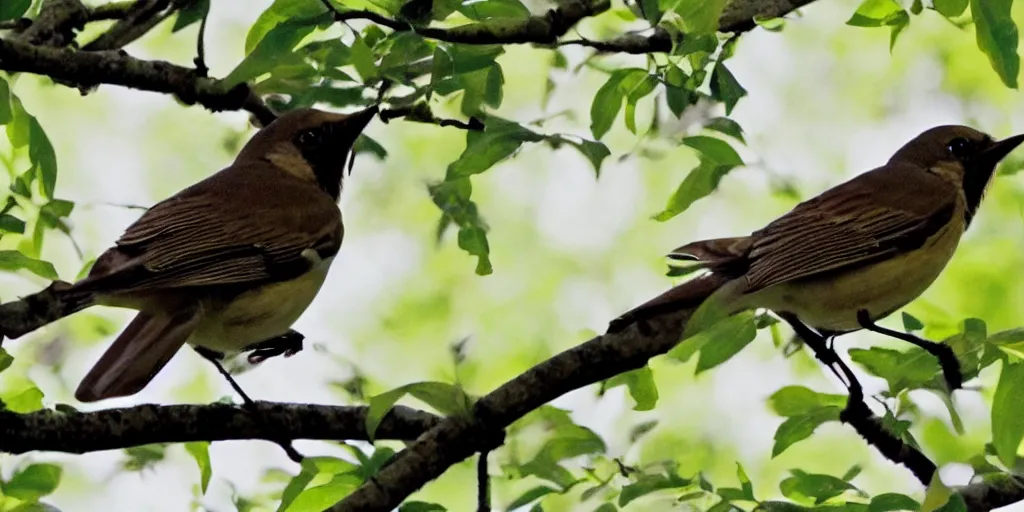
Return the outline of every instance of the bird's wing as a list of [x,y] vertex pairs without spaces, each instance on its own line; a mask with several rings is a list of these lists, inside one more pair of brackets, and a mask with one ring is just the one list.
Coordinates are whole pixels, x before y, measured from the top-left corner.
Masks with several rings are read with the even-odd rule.
[[316,260],[334,256],[340,247],[343,231],[340,212],[336,204],[316,187],[267,165],[246,164],[230,167],[152,207],[135,223],[129,227],[116,244],[99,258],[87,278],[75,284],[77,290],[101,292],[127,292],[192,287],[266,283],[291,279],[308,271]]
[[861,175],[797,206],[791,211],[752,235],[753,243],[748,256],[750,265],[746,274],[749,292],[788,281],[865,265],[917,248],[950,223],[957,207],[957,188],[923,169],[909,166],[891,164]]

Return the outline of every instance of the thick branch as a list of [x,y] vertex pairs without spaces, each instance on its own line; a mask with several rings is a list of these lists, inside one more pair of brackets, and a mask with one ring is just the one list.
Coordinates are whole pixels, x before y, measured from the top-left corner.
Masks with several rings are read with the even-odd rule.
[[44,0],[39,15],[26,29],[12,38],[26,44],[60,47],[70,44],[74,39],[75,35],[74,31],[83,27],[88,20],[89,12],[79,0]]
[[[368,440],[364,426],[367,407],[356,407],[256,402],[253,410],[229,404],[159,406],[147,405],[82,413],[45,410],[24,414],[0,410],[0,452],[19,453],[38,450],[83,453],[136,446],[145,444],[254,439],[277,441],[281,439],[354,440]],[[401,406],[395,408],[382,420],[375,437],[381,439],[411,440],[439,423],[440,419],[429,413]]]
[[[448,468],[478,451],[489,448],[488,444],[506,427],[529,412],[568,392],[642,366],[650,359],[671,349],[680,339],[683,326],[693,309],[684,309],[650,320],[649,325],[632,327],[616,333],[599,336],[583,344],[568,350],[536,366],[483,397],[475,404],[473,418],[449,417],[401,452],[373,478],[332,509],[336,511],[389,511],[394,509],[410,494],[429,481],[438,477]],[[720,285],[721,277],[705,276],[685,284],[694,297],[704,298]],[[654,331],[649,335],[640,334],[640,327]]]
[[45,75],[57,80],[88,86],[104,83],[151,91],[171,94],[187,104],[198,103],[213,111],[246,109],[267,123],[274,118],[274,114],[252,93],[246,84],[240,84],[230,89],[217,79],[197,77],[194,70],[162,61],[147,61],[134,58],[121,51],[93,52],[43,47],[0,38],[0,69],[12,72],[26,72]]
[[357,19],[365,19],[397,31],[413,31],[426,38],[450,42],[481,45],[486,44],[521,44],[525,43],[552,44],[582,19],[600,14],[610,8],[610,0],[565,0],[560,2],[558,7],[544,14],[523,19],[497,19],[474,23],[451,28],[415,27],[407,22],[391,19],[370,11],[335,11],[335,19],[342,22]]

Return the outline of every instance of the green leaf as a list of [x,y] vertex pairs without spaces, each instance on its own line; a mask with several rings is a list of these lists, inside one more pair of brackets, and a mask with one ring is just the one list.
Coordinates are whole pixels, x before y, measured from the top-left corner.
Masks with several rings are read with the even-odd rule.
[[43,408],[42,400],[44,397],[43,392],[33,385],[17,392],[6,394],[0,397],[0,401],[5,405],[7,410],[17,413],[27,413],[36,411]]
[[727,328],[717,329],[712,328],[715,338],[701,348],[696,370],[697,374],[715,367],[727,361],[749,344],[756,336],[755,320],[752,314],[748,312],[735,315],[719,324]]
[[603,382],[601,389],[602,393],[607,390],[622,385],[626,385],[630,395],[636,404],[632,410],[641,411],[653,410],[658,400],[658,391],[653,377],[653,373],[649,366],[644,367],[621,374],[615,376]]
[[532,475],[558,484],[562,489],[566,489],[576,481],[570,472],[558,465],[559,461],[585,455],[606,452],[605,442],[596,434],[588,428],[573,424],[567,423],[558,426],[553,436],[547,440],[532,460],[520,466],[520,470],[524,476]]
[[844,395],[819,393],[802,386],[787,386],[776,391],[769,399],[769,405],[775,413],[785,417],[794,417],[808,414],[824,408],[839,407],[845,407],[847,400]]
[[942,15],[948,18],[953,18],[962,15],[968,6],[969,0],[932,0],[933,8]]
[[31,5],[31,0],[3,0],[0,4],[0,21],[20,18],[24,15]]
[[664,210],[653,216],[655,220],[662,222],[669,220],[688,209],[694,202],[712,193],[718,186],[722,178],[732,170],[734,166],[721,166],[708,162],[703,161],[689,173],[669,199]]
[[11,479],[3,485],[3,495],[27,502],[36,502],[40,498],[50,494],[57,488],[62,476],[62,467],[52,464],[32,464],[15,472]]
[[846,23],[847,25],[861,27],[877,27],[898,25],[909,16],[899,3],[895,0],[864,0],[853,15]]
[[641,475],[635,482],[623,487],[619,496],[618,503],[618,507],[625,507],[631,502],[646,495],[660,490],[681,488],[691,485],[692,481],[681,477],[677,474],[671,472],[666,474],[648,475]]
[[530,504],[547,495],[562,492],[557,489],[547,486],[541,485],[528,490],[515,499],[507,508],[509,510],[514,510]]
[[596,93],[592,101],[590,113],[591,117],[591,131],[595,139],[601,139],[610,129],[621,108],[625,95],[618,89],[622,78],[621,73],[616,72],[611,74],[606,82]]
[[653,26],[657,25],[663,16],[663,12],[659,4],[659,0],[639,0],[638,5],[640,7],[645,19]]
[[726,2],[725,0],[663,0],[662,5],[671,5],[668,9],[674,10],[682,20],[684,31],[688,36],[707,33],[717,32],[719,20]]
[[349,474],[354,475],[360,468],[356,465],[342,459],[326,456],[308,457],[302,461],[300,473],[291,479],[283,491],[277,512],[283,512],[290,509],[291,504],[316,476],[323,475],[332,477],[336,475]]
[[921,512],[932,512],[936,510],[941,510],[943,506],[949,502],[953,492],[942,482],[938,470],[933,475],[931,481],[927,487],[924,501],[921,506]]
[[920,320],[906,312],[902,312],[902,320],[905,331],[910,332],[918,331],[923,330],[925,326]]
[[857,490],[854,486],[843,480],[830,475],[818,474],[811,474],[794,469],[791,476],[783,480],[780,485],[780,489],[785,497],[795,500],[806,498],[813,500],[815,504],[820,504],[829,499],[840,495],[848,490]]
[[179,11],[175,23],[172,28],[172,33],[177,32],[203,19],[208,15],[210,4],[209,0],[191,0],[186,6]]
[[896,493],[885,493],[873,497],[870,503],[869,508],[870,512],[884,512],[912,510],[920,510],[921,505],[913,499],[905,495]]
[[324,484],[306,489],[299,493],[285,510],[287,512],[319,512],[328,509],[351,493],[362,484],[362,479],[357,475],[350,473],[335,475],[330,481]]
[[[493,271],[489,257],[489,248],[486,236],[487,225],[478,212],[476,204],[470,199],[472,188],[468,178],[451,180],[427,186],[433,202],[443,211],[441,227],[446,226],[450,222],[454,222],[459,228],[459,238],[460,246],[470,254],[478,258],[476,273],[480,275],[488,275]],[[444,234],[442,228],[438,235]]]
[[744,163],[738,154],[731,146],[728,142],[717,138],[706,136],[693,136],[682,139],[682,144],[690,147],[701,153],[702,161],[706,161],[714,164],[718,166],[732,166],[732,167],[744,165]]
[[741,485],[742,497],[748,501],[757,501],[753,492],[752,484],[747,474],[741,464],[737,462],[737,477]]
[[455,2],[458,6],[458,11],[469,19],[475,21],[479,21],[496,18],[511,19],[522,19],[530,16],[530,11],[518,0],[484,0],[473,2]]
[[704,125],[704,129],[716,131],[732,137],[745,144],[745,141],[742,128],[738,123],[731,119],[726,117],[718,117],[709,120]]
[[185,449],[195,460],[199,469],[201,478],[201,489],[203,496],[206,493],[210,479],[212,475],[212,468],[209,453],[209,447],[210,443],[207,441],[197,441],[195,442],[189,442],[184,444]]
[[1020,60],[1017,52],[1018,40],[1018,30],[1011,16],[1011,7],[1014,0],[970,0],[971,11],[975,26],[977,43],[979,47],[988,57],[992,66],[1007,87],[1016,89],[1020,65]]
[[408,384],[375,396],[370,399],[365,424],[366,430],[371,441],[374,437],[375,431],[384,417],[398,400],[408,394],[426,403],[446,416],[461,415],[468,414],[472,406],[472,401],[459,386],[446,383],[428,381]]
[[738,100],[747,95],[747,91],[743,88],[724,64],[720,60],[715,66],[712,73],[710,85],[711,94],[713,98],[724,103],[726,110],[726,115],[730,115]]
[[658,84],[656,77],[646,72],[632,72],[625,75],[619,85],[620,90],[624,93],[626,100],[625,123],[630,132],[636,134],[635,113],[636,106],[639,100],[653,92]]
[[251,53],[267,34],[280,23],[297,18],[310,18],[325,13],[327,9],[320,0],[275,0],[273,4],[262,13],[250,28],[246,38],[244,50],[246,54]]
[[544,137],[515,123],[494,118],[489,118],[482,133],[473,131],[467,132],[467,145],[463,152],[457,160],[449,164],[446,175],[446,181],[456,180],[486,171],[495,164],[511,155],[525,142],[533,142],[542,141]]
[[354,41],[351,46],[351,61],[359,75],[364,83],[370,81],[378,75],[378,71],[375,60],[375,56],[363,38],[357,34]]
[[283,57],[292,54],[297,44],[314,30],[317,20],[303,19],[295,19],[280,23],[273,27],[232,71],[223,80],[225,87],[230,88],[240,83],[249,81],[271,71],[278,66]]
[[0,77],[0,125],[5,125],[9,123],[13,120],[13,116],[11,100],[12,96],[8,82],[2,77]]
[[398,512],[445,512],[448,510],[443,506],[435,503],[431,503],[420,501],[410,501],[404,503],[399,507]]
[[5,232],[23,234],[25,230],[26,222],[12,215],[4,213],[6,214],[0,214],[0,232]]
[[699,97],[688,86],[687,75],[677,65],[669,64],[664,73],[664,77],[666,92],[666,101],[671,111],[677,118],[681,117],[686,108],[696,102]]
[[1020,414],[1024,407],[1024,363],[1004,363],[994,395],[991,413],[992,433],[992,443],[999,458],[1007,467],[1015,467],[1017,450],[1024,436],[1024,414]]
[[28,257],[17,251],[11,250],[0,250],[0,270],[9,271],[14,271],[24,269],[46,279],[54,280],[58,279],[58,275],[52,264],[48,262]]
[[0,373],[10,367],[14,360],[14,358],[4,349],[0,346]]
[[36,174],[41,180],[42,191],[45,198],[52,200],[56,183],[57,173],[57,165],[55,152],[49,139],[36,119],[30,116],[30,141],[29,156]]
[[811,436],[820,425],[829,421],[838,421],[842,407],[822,407],[809,412],[792,416],[786,419],[776,430],[772,452],[773,458],[785,451],[790,446]]
[[850,349],[848,352],[852,360],[863,367],[869,372],[888,381],[890,394],[895,395],[906,389],[916,389],[924,387],[933,380],[940,370],[937,360],[930,354],[921,349],[913,348],[905,352],[884,348],[874,347],[870,349]]
[[611,154],[609,149],[604,143],[583,139],[578,142],[564,137],[557,137],[560,142],[568,143],[574,147],[588,159],[594,168],[595,173],[599,178],[602,162]]

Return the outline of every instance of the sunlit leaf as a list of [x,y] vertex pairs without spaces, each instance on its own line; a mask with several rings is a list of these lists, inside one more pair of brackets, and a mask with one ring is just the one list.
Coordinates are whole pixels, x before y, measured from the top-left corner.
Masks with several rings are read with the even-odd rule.
[[994,395],[991,412],[992,436],[992,443],[1001,461],[1008,467],[1014,467],[1016,459],[1017,450],[1024,436],[1024,414],[1020,414],[1024,407],[1024,363],[1004,363]]
[[653,373],[649,366],[644,367],[624,373],[618,375],[607,380],[602,383],[602,392],[609,389],[622,385],[626,385],[630,395],[633,399],[635,403],[634,410],[641,411],[652,410],[656,405],[658,398],[658,391],[654,380]]
[[890,26],[898,24],[908,15],[900,4],[895,0],[864,0],[853,15],[846,23],[848,25],[860,27],[873,27]]
[[1013,0],[970,0],[971,11],[975,26],[977,43],[979,47],[989,58],[990,63],[1007,87],[1016,89],[1020,65],[1020,59],[1017,52],[1018,40],[1018,31],[1016,25],[1011,17],[1011,9]]
[[472,405],[471,400],[459,386],[441,382],[431,382],[427,381],[408,384],[373,397],[369,401],[369,407],[365,422],[368,435],[372,439],[380,422],[397,401],[407,394],[411,395],[436,409],[447,416],[468,414]]
[[201,482],[201,489],[203,496],[206,493],[212,473],[212,468],[209,455],[209,447],[210,443],[207,441],[198,441],[194,442],[189,442],[184,444],[185,449],[195,460],[200,472]]
[[911,510],[917,510],[921,507],[917,501],[905,495],[896,493],[885,493],[873,497],[870,503],[870,512],[887,512]]
[[336,475],[347,474],[355,474],[359,467],[349,462],[335,457],[321,456],[319,457],[307,457],[302,461],[300,473],[292,478],[281,493],[281,500],[277,512],[288,510],[295,498],[319,475],[328,475],[332,477]]
[[560,490],[547,486],[542,485],[530,489],[521,494],[520,496],[511,502],[507,508],[509,510],[513,510],[530,504],[549,494],[562,492]]
[[595,139],[601,139],[610,129],[622,106],[624,97],[618,86],[622,76],[613,72],[606,82],[596,93],[591,103],[590,115],[591,119],[590,129]]
[[321,512],[329,508],[350,494],[362,484],[362,479],[354,474],[348,473],[334,476],[330,481],[324,484],[306,489],[299,493],[284,511],[289,512]]
[[873,347],[869,349],[850,349],[849,354],[852,360],[863,367],[872,374],[882,378],[888,382],[890,394],[894,395],[905,389],[914,389],[921,388],[933,380],[940,370],[939,364],[935,357],[921,349],[915,347],[904,352],[887,348]]
[[623,487],[618,499],[618,507],[624,507],[634,500],[656,491],[667,489],[672,489],[690,486],[693,481],[681,477],[672,471],[666,474],[648,475],[641,475],[636,481]]
[[12,477],[3,486],[3,495],[27,502],[36,502],[40,498],[50,494],[57,488],[62,476],[62,468],[57,465],[36,463],[16,471]]
[[225,86],[230,87],[253,79],[274,69],[280,62],[282,56],[291,55],[296,46],[301,40],[312,32],[316,25],[317,19],[292,19],[275,25],[231,72],[224,79]]
[[682,19],[685,32],[689,35],[705,33],[713,33],[717,31],[720,17],[727,0],[662,0],[662,6],[671,6],[664,8],[674,10]]
[[785,479],[780,483],[780,489],[784,496],[794,500],[811,499],[816,505],[850,490],[857,490],[854,486],[843,480],[830,475],[820,474],[810,474],[796,469],[791,470],[792,476]]
[[[472,188],[468,178],[447,181],[427,186],[433,202],[443,211],[442,226],[449,222],[454,223],[459,227],[459,246],[470,254],[478,258],[476,273],[480,275],[488,275],[493,271],[489,257],[489,248],[486,237],[487,225],[479,214],[475,203],[470,199]],[[443,232],[443,228],[439,233],[439,237]]]
[[962,15],[968,6],[970,0],[933,0],[932,4],[935,10],[948,18],[953,18]]
[[272,29],[279,24],[286,21],[301,18],[307,19],[325,13],[327,9],[320,0],[275,0],[273,4],[260,15],[250,28],[247,34],[244,49],[246,54],[251,54],[253,50]]
[[139,471],[150,468],[165,459],[167,444],[149,444],[126,448],[123,450],[126,457],[121,463],[121,467],[129,471]]
[[48,262],[28,257],[17,251],[11,250],[0,250],[0,270],[8,271],[27,270],[41,277],[52,280],[58,279],[58,275],[52,264]]
[[838,407],[821,407],[812,411],[788,417],[777,429],[774,438],[774,444],[772,450],[772,457],[776,457],[792,445],[811,436],[820,425],[829,421],[838,421],[842,409]]
[[769,405],[779,416],[790,417],[803,415],[814,412],[822,408],[835,407],[844,407],[847,401],[845,395],[819,393],[802,386],[793,385],[782,388],[775,392],[769,399]]
[[0,400],[5,406],[7,410],[18,413],[27,413],[39,410],[43,408],[42,401],[44,397],[43,392],[33,385],[27,388],[14,392],[0,395]]
[[464,15],[469,19],[476,21],[495,18],[512,19],[521,19],[530,16],[530,11],[518,0],[481,0],[483,1],[465,2],[455,2],[458,6],[458,11]]
[[756,336],[756,329],[754,317],[749,312],[736,315],[719,324],[724,324],[731,329],[714,329],[715,338],[701,348],[696,369],[697,374],[713,368],[729,360],[749,344]]
[[451,163],[447,168],[446,180],[455,180],[485,171],[495,164],[511,155],[525,142],[533,142],[542,141],[544,137],[515,123],[501,120],[497,118],[490,118],[485,125],[485,129],[482,133],[473,131],[467,132],[467,146],[457,160]]

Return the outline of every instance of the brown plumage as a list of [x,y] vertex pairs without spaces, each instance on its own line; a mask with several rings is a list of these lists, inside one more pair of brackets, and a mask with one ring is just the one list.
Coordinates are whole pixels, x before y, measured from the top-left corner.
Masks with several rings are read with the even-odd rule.
[[[930,129],[905,145],[883,166],[856,177],[796,206],[793,210],[748,236],[692,242],[673,251],[669,258],[694,261],[695,265],[727,280],[707,297],[686,328],[690,335],[728,314],[763,307],[796,319],[829,336],[863,328],[857,311],[866,310],[871,321],[887,316],[923,293],[945,267],[976,211],[997,163],[1024,140],[1024,134],[996,142],[986,134],[965,126],[942,126]],[[680,307],[671,290],[612,321],[609,331],[617,331],[640,319]],[[687,302],[693,302],[692,294],[684,294]]]
[[[141,311],[80,383],[75,395],[81,402],[133,394],[143,388],[184,343],[220,352],[236,352],[261,341],[284,334],[312,301],[325,278],[329,265],[342,244],[343,224],[337,203],[346,161],[355,140],[378,110],[374,107],[349,116],[310,109],[289,112],[260,131],[247,143],[231,166],[153,206],[99,257],[87,277],[58,293],[62,300],[75,305],[61,311],[64,315],[94,304],[131,308]],[[11,338],[25,333],[2,329]]]

